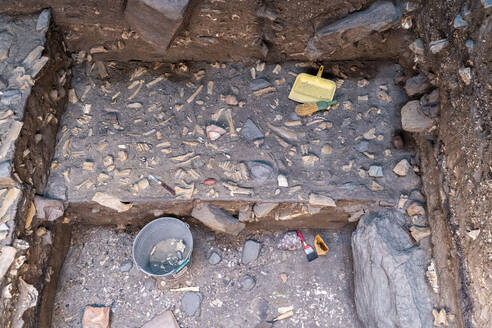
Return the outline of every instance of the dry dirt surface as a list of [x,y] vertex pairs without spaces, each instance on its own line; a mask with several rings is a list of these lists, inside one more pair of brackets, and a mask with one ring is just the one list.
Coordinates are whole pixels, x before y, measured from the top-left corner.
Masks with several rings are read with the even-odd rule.
[[[276,323],[274,327],[360,327],[356,317],[353,299],[352,264],[350,241],[352,228],[335,231],[303,231],[307,240],[312,244],[314,233],[320,233],[328,244],[329,254],[309,263],[301,249],[294,251],[279,251],[276,243],[281,232],[245,230],[237,237],[216,234],[200,225],[191,225],[194,241],[190,270],[178,281],[161,280],[157,281],[138,270],[134,265],[128,271],[128,262],[132,256],[131,246],[136,233],[100,227],[78,226],[74,228],[72,243],[60,277],[53,315],[53,327],[59,328],[80,326],[83,310],[87,304],[111,306],[112,327],[140,327],[155,316],[169,309],[173,311],[181,327],[254,327],[278,315],[279,308],[293,306],[294,317]],[[180,302],[185,293],[170,289],[189,286],[199,287],[202,297],[200,316],[187,316],[180,308]],[[241,263],[242,244],[248,239],[253,239],[262,243],[258,259],[246,265]],[[253,288],[249,290],[239,282],[247,275],[251,276],[256,282]],[[208,257],[211,251],[218,253],[222,259],[217,265],[209,264]]]

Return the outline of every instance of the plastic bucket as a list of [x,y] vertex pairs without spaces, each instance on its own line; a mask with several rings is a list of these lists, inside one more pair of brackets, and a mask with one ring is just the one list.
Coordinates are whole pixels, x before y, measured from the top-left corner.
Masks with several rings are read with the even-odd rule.
[[[165,277],[167,276],[176,277],[184,272],[190,260],[193,247],[193,238],[188,224],[175,218],[169,217],[163,217],[152,221],[142,228],[136,237],[133,244],[133,259],[135,264],[138,269],[149,275],[159,277]],[[153,272],[150,263],[150,256],[153,248],[158,242],[172,238],[183,240],[186,246],[186,250],[182,262],[177,265],[172,271],[161,274]]]

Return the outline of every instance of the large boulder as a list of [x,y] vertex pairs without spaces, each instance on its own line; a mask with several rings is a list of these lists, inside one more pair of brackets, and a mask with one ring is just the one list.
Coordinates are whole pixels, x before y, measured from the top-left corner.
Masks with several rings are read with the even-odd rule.
[[432,306],[428,287],[425,280],[425,274],[428,263],[427,252],[413,244],[410,235],[401,227],[405,222],[403,215],[395,210],[387,210],[379,213],[366,215],[362,218],[352,236],[352,244],[355,278],[355,300],[357,313],[361,321],[366,327],[391,328],[400,327],[411,328],[432,327]]
[[189,1],[185,0],[178,1],[174,0],[128,0],[125,10],[125,17],[129,24],[148,42],[153,45],[157,51],[164,53],[167,49],[184,20],[185,14]]
[[332,24],[320,28],[309,41],[306,50],[307,56],[313,59],[320,57],[324,54],[330,54],[338,50],[352,45],[353,43],[361,40],[376,32],[382,32],[391,28],[398,22],[401,14],[392,2],[383,1],[375,3],[365,10],[351,14],[344,18]]

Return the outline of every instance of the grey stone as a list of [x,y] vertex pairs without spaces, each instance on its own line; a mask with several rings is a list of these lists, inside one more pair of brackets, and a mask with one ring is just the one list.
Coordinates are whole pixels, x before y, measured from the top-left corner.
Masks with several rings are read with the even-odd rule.
[[470,85],[472,77],[471,72],[471,68],[469,67],[461,67],[458,72],[459,75],[463,81],[466,85]]
[[419,38],[412,42],[409,47],[411,51],[418,55],[424,55],[424,45],[422,39]]
[[255,79],[250,82],[250,87],[252,91],[255,91],[263,89],[268,87],[272,84],[268,81],[264,79],[260,78],[257,79]]
[[492,0],[481,0],[482,6],[483,4],[484,9],[488,9],[488,8],[492,7]]
[[182,24],[189,1],[185,0],[178,1],[174,0],[128,0],[125,10],[125,17],[128,22],[142,37],[146,41],[152,45],[157,50],[164,54],[175,35],[175,34]]
[[423,96],[420,100],[421,109],[424,114],[432,118],[434,118],[438,117],[440,111],[439,100],[439,89],[435,89],[429,94]]
[[369,176],[378,178],[382,178],[384,175],[383,176],[383,171],[381,166],[377,166],[373,165],[371,166],[370,167],[368,173]]
[[413,2],[409,1],[407,1],[402,4],[402,9],[404,13],[407,13],[415,11],[417,8],[417,4]]
[[121,263],[120,268],[119,267],[120,272],[126,272],[130,271],[133,266],[133,261],[131,260],[125,260],[125,261]]
[[215,265],[221,262],[222,258],[218,253],[214,252],[212,252],[208,258],[208,262],[213,265]]
[[36,26],[36,31],[44,33],[48,30],[51,17],[51,13],[50,9],[46,9],[42,11],[38,18]]
[[64,204],[60,200],[50,199],[39,196],[35,196],[34,202],[36,210],[37,216],[39,219],[44,220],[53,221],[62,216],[64,212]]
[[203,297],[202,293],[196,292],[188,292],[182,297],[181,302],[180,310],[183,312],[188,316],[200,316],[200,308]]
[[318,58],[323,54],[329,54],[335,51],[348,46],[367,37],[371,34],[377,32],[382,32],[389,29],[399,21],[400,13],[393,3],[386,1],[373,3],[368,9],[351,14],[344,18],[332,24],[320,28],[309,41],[305,51],[308,57],[312,59]]
[[239,281],[239,285],[241,290],[247,291],[251,290],[255,287],[256,283],[256,278],[248,274],[245,274]]
[[450,42],[446,39],[442,39],[438,40],[430,42],[429,47],[432,54],[436,54],[440,52],[447,47],[448,47],[449,43]]
[[10,267],[12,263],[13,262],[17,251],[14,247],[8,246],[4,246],[0,248],[0,282],[2,281],[4,276]]
[[227,234],[237,235],[245,228],[245,224],[239,221],[234,217],[223,209],[205,204],[201,203],[194,207],[192,211],[192,216],[200,221],[205,225],[211,229],[220,232],[229,233]]
[[252,208],[253,207],[249,204],[247,204],[240,209],[238,214],[238,218],[240,222],[249,222],[253,220],[254,218]]
[[460,14],[456,15],[456,16],[453,22],[453,27],[456,28],[462,28],[467,26],[468,24],[463,18],[463,17],[460,12]]
[[0,60],[7,58],[9,54],[13,39],[13,35],[5,31],[0,33]]
[[253,209],[255,216],[259,218],[267,216],[267,215],[277,207],[278,207],[279,203],[258,203],[254,205]]
[[355,275],[354,279],[356,311],[359,317],[366,327],[408,327],[413,328],[432,327],[432,305],[427,284],[425,280],[425,274],[428,262],[425,251],[419,247],[414,245],[408,233],[402,229],[400,225],[405,223],[403,215],[395,209],[383,211],[377,214],[367,215],[362,218],[352,236],[352,246]]
[[251,176],[255,181],[257,183],[263,183],[267,180],[272,177],[274,171],[272,166],[268,163],[263,161],[249,161],[247,164],[249,168],[251,175]]
[[161,314],[156,316],[150,321],[146,323],[141,327],[143,328],[179,328],[179,326],[172,312],[173,311],[168,310]]
[[434,123],[433,120],[424,115],[425,114],[421,111],[420,102],[416,100],[407,103],[401,110],[401,115],[402,127],[405,131],[414,132],[423,132],[432,127]]
[[263,133],[254,123],[254,122],[249,119],[248,119],[243,126],[241,130],[241,133],[244,138],[251,141],[259,139],[264,138],[264,134]]
[[258,258],[262,244],[260,242],[250,239],[246,241],[244,245],[243,244],[242,257],[242,264],[246,264],[250,263],[254,261]]
[[367,141],[362,141],[357,144],[357,150],[360,152],[366,152],[368,150],[369,142]]
[[8,89],[0,92],[1,99],[0,100],[1,103],[8,106],[11,105],[17,104],[20,100],[22,95],[20,91],[16,89]]
[[431,86],[428,80],[425,76],[421,75],[417,75],[417,76],[412,77],[407,80],[404,87],[406,92],[409,97],[420,95],[426,92]]
[[43,50],[44,52],[44,47],[39,45],[32,49],[31,51],[26,57],[23,61],[22,63],[25,69],[28,70],[32,68],[36,61],[38,61],[41,57]]
[[4,188],[5,187],[12,187],[15,185],[15,181],[12,178],[11,173],[12,167],[12,163],[9,161],[3,161],[5,162],[0,163],[0,187]]
[[272,10],[264,5],[263,5],[259,7],[256,12],[256,16],[258,17],[267,19],[271,21],[275,21],[277,18],[277,14]]
[[471,52],[473,50],[474,46],[474,41],[472,40],[467,40],[465,43],[466,49],[467,47],[468,52]]

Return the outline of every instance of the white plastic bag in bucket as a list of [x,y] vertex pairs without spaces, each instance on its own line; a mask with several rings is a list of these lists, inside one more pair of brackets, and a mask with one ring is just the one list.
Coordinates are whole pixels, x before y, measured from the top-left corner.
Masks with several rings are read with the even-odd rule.
[[[163,217],[152,221],[145,226],[138,234],[133,244],[133,259],[135,264],[138,269],[149,275],[161,277],[172,276],[176,276],[186,268],[190,260],[193,247],[193,238],[188,224],[175,218],[169,217]],[[165,255],[173,252],[167,252],[169,249],[174,250],[175,255],[165,258],[159,258],[159,252]]]

